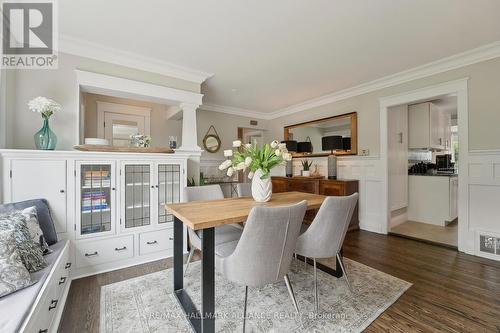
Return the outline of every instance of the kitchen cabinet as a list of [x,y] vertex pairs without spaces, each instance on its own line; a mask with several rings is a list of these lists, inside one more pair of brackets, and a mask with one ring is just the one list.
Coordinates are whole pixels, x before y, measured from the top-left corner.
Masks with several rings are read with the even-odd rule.
[[408,113],[409,141],[408,147],[411,149],[423,149],[444,150],[449,149],[451,141],[451,116],[449,112],[442,110],[433,103],[426,102],[408,106]]
[[389,196],[390,209],[393,211],[407,207],[408,203],[408,107],[405,105],[402,106],[392,107],[388,110],[388,146]]
[[458,177],[446,175],[409,175],[409,191],[408,220],[418,222],[444,226],[458,217]]

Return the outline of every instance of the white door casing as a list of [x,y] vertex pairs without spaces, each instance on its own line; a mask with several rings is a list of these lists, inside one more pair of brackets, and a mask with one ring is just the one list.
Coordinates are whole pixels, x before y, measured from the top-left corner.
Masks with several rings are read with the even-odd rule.
[[106,138],[112,145],[113,131],[113,123],[132,124],[137,125],[138,130],[142,133],[137,133],[139,134],[150,135],[150,126],[151,108],[133,106],[122,104],[112,103],[97,101],[97,136],[100,138]]
[[435,99],[446,95],[455,94],[457,98],[458,126],[459,130],[459,164],[461,167],[458,178],[459,187],[458,190],[459,201],[458,208],[458,249],[463,252],[474,254],[475,235],[474,231],[469,229],[469,203],[468,188],[469,184],[468,175],[469,156],[468,133],[468,78],[460,79],[391,96],[379,98],[380,108],[381,157],[382,181],[381,205],[383,210],[382,214],[384,218],[381,230],[384,234],[388,232],[390,220],[389,198],[388,143],[388,108],[396,105],[417,103],[422,101]]

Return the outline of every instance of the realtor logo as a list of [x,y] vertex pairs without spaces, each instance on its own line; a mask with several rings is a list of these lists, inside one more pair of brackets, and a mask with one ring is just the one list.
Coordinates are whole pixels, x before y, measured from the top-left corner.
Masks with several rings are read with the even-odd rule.
[[54,1],[20,0],[16,1],[6,1],[2,2],[2,57],[1,68],[19,68],[28,69],[32,68],[41,69],[57,68],[57,37],[56,32],[57,22],[55,14],[56,7]]

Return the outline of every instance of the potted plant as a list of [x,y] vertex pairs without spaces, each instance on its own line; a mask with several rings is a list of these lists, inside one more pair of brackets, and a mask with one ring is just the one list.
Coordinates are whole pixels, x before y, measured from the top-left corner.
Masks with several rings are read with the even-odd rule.
[[301,160],[301,163],[303,168],[302,172],[302,176],[307,177],[311,176],[310,175],[310,167],[311,167],[313,162],[306,159],[307,160]]
[[56,146],[57,142],[57,137],[54,132],[50,129],[49,124],[49,120],[52,115],[57,112],[61,111],[61,105],[54,101],[50,99],[43,97],[39,96],[29,101],[28,106],[31,111],[34,112],[40,113],[43,119],[43,126],[38,132],[34,134],[34,139],[36,148],[42,150],[54,150]]
[[219,166],[220,171],[226,170],[227,176],[231,177],[237,171],[244,171],[249,169],[248,178],[252,180],[252,195],[255,201],[260,202],[265,202],[271,200],[272,190],[272,185],[270,177],[270,172],[274,167],[282,165],[293,158],[286,148],[286,144],[282,144],[275,140],[269,144],[265,144],[259,148],[256,143],[242,145],[240,139],[233,142],[233,148],[238,149],[234,151],[230,150],[224,150],[224,156],[233,158],[225,161]]

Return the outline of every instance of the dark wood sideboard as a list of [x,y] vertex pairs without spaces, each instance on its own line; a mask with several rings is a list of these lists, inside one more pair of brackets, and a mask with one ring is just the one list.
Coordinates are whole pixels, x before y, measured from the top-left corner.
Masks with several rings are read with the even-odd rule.
[[[358,180],[345,180],[341,179],[335,180],[327,179],[323,177],[308,177],[297,176],[293,177],[272,177],[272,183],[273,193],[294,191],[325,195],[330,196],[347,196],[357,192],[359,192],[359,184]],[[354,230],[359,229],[359,227],[358,204],[357,204],[350,223],[349,230]],[[306,220],[312,220],[313,216],[306,215]]]

